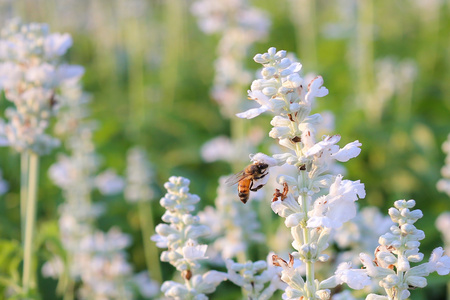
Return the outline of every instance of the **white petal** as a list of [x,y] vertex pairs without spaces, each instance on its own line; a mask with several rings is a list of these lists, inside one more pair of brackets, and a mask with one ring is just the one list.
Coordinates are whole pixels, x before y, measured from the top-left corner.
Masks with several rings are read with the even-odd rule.
[[244,112],[236,114],[237,117],[242,118],[251,119],[257,116],[258,116],[264,112],[268,111],[270,108],[264,105],[262,107],[250,109]]
[[359,155],[362,149],[358,148],[362,145],[358,140],[348,144],[343,148],[341,149],[336,153],[332,155],[333,158],[339,161],[344,162],[348,161],[350,159],[355,157]]

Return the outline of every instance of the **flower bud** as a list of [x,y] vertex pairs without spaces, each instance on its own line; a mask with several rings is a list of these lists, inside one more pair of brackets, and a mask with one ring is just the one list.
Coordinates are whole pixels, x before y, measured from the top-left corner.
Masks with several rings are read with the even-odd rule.
[[420,246],[420,242],[416,241],[409,241],[405,243],[406,248],[411,249],[418,248]]
[[288,69],[285,69],[281,71],[280,74],[281,77],[285,77],[291,75],[293,73],[292,70]]
[[[281,50],[279,51],[275,54],[275,58],[285,58],[287,53],[285,50]],[[270,52],[270,49],[269,50]]]
[[[409,255],[407,256],[408,260],[412,262],[418,262],[422,261],[424,256],[423,253],[415,253],[417,254]],[[407,255],[406,252],[405,255]]]
[[285,223],[286,227],[293,227],[298,226],[304,217],[304,213],[302,212],[298,212],[300,213],[295,213],[290,215],[286,218]]
[[416,204],[415,200],[411,199],[411,200],[406,201],[405,207],[409,208],[413,208]]
[[291,64],[291,60],[288,58],[283,58],[279,64],[278,63],[278,67],[281,69],[285,69],[288,68]]
[[263,64],[268,63],[268,59],[265,58],[265,56],[264,58],[262,54],[258,54],[254,56],[253,60],[257,63]]
[[407,234],[411,234],[415,232],[416,231],[416,227],[414,225],[410,224],[405,224],[401,226],[401,229],[402,233]]
[[261,261],[257,261],[253,263],[253,267],[254,269],[259,271],[260,270],[266,269],[267,267],[267,263],[265,261],[259,260]]
[[273,87],[266,87],[262,89],[262,93],[265,95],[270,97],[276,94],[277,93],[277,89]]
[[291,121],[287,118],[279,116],[275,116],[271,121],[270,123],[271,125],[277,127],[275,126],[282,127],[288,127],[291,123]]
[[394,204],[395,208],[400,209],[404,208],[406,203],[406,201],[404,200],[398,200],[394,202]]
[[398,259],[397,268],[400,272],[404,272],[409,270],[410,269],[410,265],[408,260],[403,256],[399,256]]
[[271,56],[274,56],[276,53],[276,49],[275,47],[271,47],[269,48],[267,53]]
[[407,276],[406,281],[408,284],[409,285],[415,287],[423,288],[427,285],[427,281],[426,278],[418,276]]
[[266,78],[268,77],[272,77],[276,72],[276,68],[272,67],[265,67],[261,72],[262,76]]
[[263,55],[262,53],[262,60],[266,61],[267,64],[270,60],[271,58],[271,55],[268,53],[264,53]]

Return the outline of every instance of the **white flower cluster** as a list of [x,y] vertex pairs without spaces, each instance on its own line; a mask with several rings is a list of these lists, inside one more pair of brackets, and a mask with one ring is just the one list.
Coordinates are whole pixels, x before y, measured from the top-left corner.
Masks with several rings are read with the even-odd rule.
[[[249,98],[256,101],[260,106],[236,115],[241,118],[251,119],[265,112],[272,112],[276,116],[271,120],[272,129],[268,135],[278,140],[279,144],[287,148],[287,152],[273,156],[278,165],[288,164],[296,167],[298,172],[297,177],[286,175],[278,175],[278,182],[283,185],[283,191],[276,190],[272,204],[273,211],[286,219],[284,224],[290,229],[294,240],[292,244],[296,251],[292,254],[289,264],[279,257],[277,264],[284,268],[282,279],[289,285],[285,293],[288,299],[296,299],[303,297],[310,299],[330,299],[330,289],[345,281],[350,287],[362,288],[364,284],[370,283],[366,275],[359,270],[351,270],[348,264],[341,264],[334,276],[321,282],[314,279],[314,262],[328,260],[328,256],[322,253],[327,248],[331,230],[340,226],[356,216],[356,200],[365,197],[364,185],[357,181],[344,180],[342,175],[333,176],[329,174],[333,161],[345,162],[359,155],[361,145],[357,140],[341,148],[337,144],[341,137],[337,135],[324,137],[322,141],[316,142],[315,138],[317,125],[323,120],[319,114],[310,115],[315,98],[327,95],[329,91],[323,86],[323,79],[319,76],[307,82],[299,75],[302,65],[288,58],[286,51],[277,51],[273,47],[263,54],[257,54],[254,58],[255,62],[262,64],[261,78],[252,82]],[[306,282],[301,278],[300,269],[294,267],[294,258],[300,259],[306,266]],[[328,191],[324,196],[317,195],[321,190]]]
[[391,299],[398,300],[407,299],[410,295],[409,289],[422,288],[427,285],[427,281],[425,277],[431,273],[436,272],[440,275],[447,275],[450,271],[450,257],[443,255],[444,251],[441,247],[434,249],[429,262],[415,266],[411,266],[411,263],[418,263],[422,261],[424,255],[419,252],[420,240],[424,239],[425,235],[423,231],[416,228],[413,224],[424,215],[419,209],[411,210],[415,205],[415,200],[399,200],[394,203],[395,207],[389,208],[389,214],[392,220],[397,224],[392,226],[389,232],[381,236],[379,240],[380,246],[378,246],[375,252],[375,261],[367,254],[361,253],[360,258],[369,276],[379,281],[379,285],[384,288],[386,292],[386,296],[382,296],[373,294],[369,294],[366,299],[371,300]]
[[218,57],[215,63],[216,74],[214,80],[214,86],[212,92],[212,97],[221,105],[222,113],[227,117],[231,117],[238,111],[242,96],[242,92],[251,79],[251,73],[245,69],[245,60],[252,44],[264,38],[267,34],[270,22],[266,13],[259,9],[252,7],[247,0],[196,0],[191,7],[192,12],[198,19],[199,26],[206,34],[220,33],[221,37],[218,48]]
[[60,64],[60,58],[72,44],[72,40],[69,34],[50,33],[47,25],[38,23],[24,24],[17,20],[13,20],[1,31],[0,42],[0,89],[4,90],[6,98],[14,103],[15,107],[10,107],[5,111],[5,115],[9,121],[5,124],[0,122],[1,144],[7,144],[20,152],[30,150],[39,154],[46,154],[59,144],[58,140],[45,133],[46,129],[49,125],[50,118],[55,112],[60,100],[59,87],[78,81],[85,70],[80,66]]
[[161,253],[161,261],[168,262],[177,268],[180,272],[185,281],[185,285],[172,281],[168,281],[164,282],[161,288],[166,297],[173,299],[208,299],[205,295],[214,292],[218,284],[227,278],[226,274],[221,272],[213,271],[208,272],[202,275],[193,273],[200,268],[200,261],[207,258],[205,255],[208,245],[198,244],[197,239],[205,236],[209,234],[210,230],[207,226],[200,224],[199,217],[191,214],[195,209],[195,204],[201,200],[198,196],[189,193],[189,186],[190,182],[187,178],[171,176],[164,186],[168,192],[159,202],[166,210],[161,219],[168,224],[158,224],[155,229],[157,234],[151,238],[159,248],[169,248]]
[[450,196],[450,135],[449,133],[447,140],[443,143],[442,148],[443,152],[446,153],[445,164],[442,168],[441,171],[441,175],[444,177],[438,181],[437,185],[437,189],[440,191],[445,193]]
[[262,243],[266,238],[259,231],[260,225],[257,219],[257,215],[251,205],[244,205],[240,202],[236,201],[236,191],[225,183],[227,178],[223,177],[219,179],[218,195],[215,201],[215,208],[207,206],[199,215],[202,223],[208,225],[212,232],[211,236],[214,240],[212,247],[216,252],[220,254],[222,259],[227,259],[235,257],[242,253],[246,253],[250,242]]
[[131,244],[131,239],[128,235],[121,233],[117,228],[112,228],[106,233],[98,231],[84,237],[80,243],[80,252],[76,253],[78,266],[83,284],[79,292],[82,299],[90,299],[94,296],[98,299],[121,299],[119,298],[131,299],[133,294],[129,286],[126,285],[126,281],[130,279],[132,274],[132,269],[130,265],[126,260],[126,255],[125,248]]
[[127,165],[126,176],[127,184],[124,192],[126,201],[134,203],[140,201],[148,201],[152,200],[154,193],[150,186],[151,182],[153,178],[153,171],[149,161],[147,159],[145,150],[138,147],[134,147],[129,150],[127,156]]
[[226,264],[228,272],[228,279],[238,286],[242,287],[245,291],[248,299],[266,300],[271,298],[274,292],[279,289],[284,290],[286,285],[280,279],[279,268],[262,260],[254,262],[249,261],[245,263],[237,263],[227,259]]

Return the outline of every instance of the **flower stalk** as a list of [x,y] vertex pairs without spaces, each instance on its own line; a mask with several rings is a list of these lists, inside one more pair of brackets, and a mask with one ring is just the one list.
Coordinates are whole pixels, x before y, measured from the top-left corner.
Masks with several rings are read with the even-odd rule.
[[32,268],[35,263],[33,257],[33,244],[35,228],[37,199],[39,166],[39,156],[35,153],[31,152],[29,156],[29,164],[28,185],[27,189],[28,193],[27,198],[25,212],[25,232],[24,251],[23,284],[24,293],[27,294],[31,288],[35,287],[35,277],[32,273]]

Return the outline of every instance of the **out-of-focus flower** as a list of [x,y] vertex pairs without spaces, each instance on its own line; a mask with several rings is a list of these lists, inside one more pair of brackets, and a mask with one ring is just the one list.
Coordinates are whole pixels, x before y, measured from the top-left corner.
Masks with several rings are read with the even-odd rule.
[[118,176],[116,172],[112,169],[109,169],[105,171],[96,176],[95,180],[95,184],[99,191],[104,195],[112,195],[120,193],[124,188],[125,184],[125,183],[124,179],[120,176]]
[[158,295],[160,291],[160,288],[158,283],[150,279],[147,271],[143,271],[133,276],[132,282],[135,283],[139,290],[141,295],[146,298],[150,298],[154,297]]
[[72,40],[69,34],[50,33],[47,25],[38,23],[24,24],[16,19],[9,22],[1,32],[0,37],[0,89],[4,90],[6,99],[14,103],[15,107],[10,107],[5,111],[5,115],[9,121],[5,124],[1,122],[0,137],[4,145],[6,140],[9,145],[19,152],[30,150],[41,155],[48,153],[54,148],[59,146],[59,141],[46,133],[46,129],[49,125],[50,119],[58,110],[58,104],[62,99],[58,89],[67,84],[77,82],[85,70],[80,66],[73,66],[60,63],[60,58],[72,44]]
[[131,202],[146,201],[150,201],[153,197],[154,193],[150,186],[151,182],[153,179],[153,172],[149,161],[147,160],[145,151],[139,147],[135,147],[128,151],[127,160],[127,164],[126,179],[127,181],[124,194],[127,201]]
[[436,226],[438,230],[442,233],[445,245],[446,245],[445,249],[446,249],[447,254],[450,254],[450,212],[444,212],[437,218],[436,222]]
[[216,72],[211,96],[220,104],[223,115],[227,117],[231,117],[240,109],[242,94],[245,90],[245,86],[251,81],[251,73],[245,69],[245,65],[244,61],[252,44],[264,38],[267,34],[270,25],[270,21],[266,13],[261,10],[251,6],[247,0],[196,0],[191,7],[192,13],[197,17],[199,28],[207,34],[218,33],[221,37],[217,51],[218,57],[215,63]]

